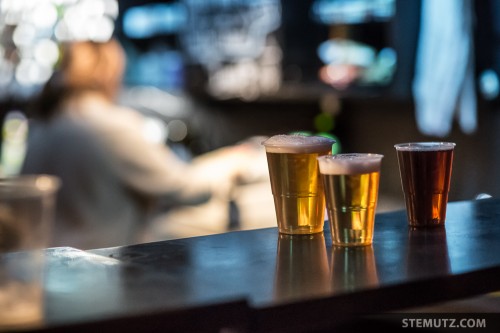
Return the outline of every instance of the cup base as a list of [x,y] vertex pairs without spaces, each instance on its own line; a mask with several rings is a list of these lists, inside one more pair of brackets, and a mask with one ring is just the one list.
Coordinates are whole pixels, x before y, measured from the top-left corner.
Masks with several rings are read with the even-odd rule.
[[323,227],[320,228],[316,227],[317,228],[312,227],[293,227],[289,228],[278,228],[280,234],[295,235],[302,235],[315,234],[323,232]]
[[438,224],[415,224],[409,223],[408,226],[409,227],[413,229],[422,229],[427,228],[431,229],[444,228],[444,223]]
[[341,247],[361,247],[368,246],[372,245],[372,242],[356,243],[346,243],[332,242],[333,247],[334,246]]
[[419,223],[409,222],[408,225],[411,228],[418,228],[416,229],[425,228],[441,228],[445,227],[445,223],[444,222],[434,223]]

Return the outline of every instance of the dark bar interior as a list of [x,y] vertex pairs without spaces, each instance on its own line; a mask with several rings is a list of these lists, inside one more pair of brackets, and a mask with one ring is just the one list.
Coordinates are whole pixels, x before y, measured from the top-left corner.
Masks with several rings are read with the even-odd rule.
[[[495,0],[260,0],[256,1],[188,0],[73,0],[0,1],[0,178],[32,174],[50,174],[61,178],[50,240],[46,247],[45,315],[43,323],[21,331],[44,332],[168,332],[345,332],[376,328],[397,331],[416,318],[485,318],[488,330],[500,327],[500,306],[498,274],[500,270],[498,217],[500,213],[500,158],[496,158],[500,145],[500,2]],[[333,138],[332,153],[360,153],[382,154],[373,246],[341,248],[333,245],[326,214],[324,233],[296,237],[278,233],[265,149],[260,143],[277,133]],[[445,228],[409,230],[395,143],[436,141],[456,143]],[[9,237],[2,224],[2,203],[0,199],[0,256],[4,254],[2,237]],[[438,332],[443,327],[431,326],[429,331]]]

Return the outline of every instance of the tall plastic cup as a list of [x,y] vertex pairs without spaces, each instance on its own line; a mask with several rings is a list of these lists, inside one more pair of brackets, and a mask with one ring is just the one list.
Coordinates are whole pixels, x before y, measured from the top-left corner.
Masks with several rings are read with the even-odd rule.
[[330,154],[335,141],[329,138],[318,136],[290,135],[276,135],[264,141],[263,145],[265,146],[272,190],[279,232],[286,234],[311,234],[323,231],[325,206],[324,191],[320,178],[317,157]]

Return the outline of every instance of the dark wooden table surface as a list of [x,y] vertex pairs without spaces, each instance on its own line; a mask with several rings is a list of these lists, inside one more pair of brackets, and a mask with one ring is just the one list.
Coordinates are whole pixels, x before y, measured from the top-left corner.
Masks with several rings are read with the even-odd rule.
[[91,332],[208,331],[263,331],[309,331],[331,327],[356,317],[472,296],[500,289],[500,201],[495,199],[449,203],[446,227],[441,229],[408,230],[405,210],[376,215],[374,243],[370,247],[350,248],[332,247],[328,228],[321,234],[300,237],[280,236],[276,228],[254,230],[120,247],[82,251],[71,248],[48,249],[47,304],[47,321],[42,330],[51,331]]

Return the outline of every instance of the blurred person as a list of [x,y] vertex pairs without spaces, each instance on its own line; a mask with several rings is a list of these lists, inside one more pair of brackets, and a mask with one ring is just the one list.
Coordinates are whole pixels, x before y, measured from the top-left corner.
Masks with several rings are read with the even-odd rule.
[[60,66],[34,101],[31,109],[27,152],[21,172],[25,174],[42,173],[52,174],[61,177],[62,186],[58,196],[57,212],[53,229],[52,246],[68,246],[84,249],[118,246],[142,242],[141,237],[149,219],[161,209],[206,203],[214,199],[227,202],[235,183],[246,177],[241,171],[260,159],[260,154],[251,143],[243,143],[218,149],[193,159],[189,163],[182,160],[165,144],[152,143],[143,135],[145,118],[142,114],[132,109],[117,105],[115,99],[120,89],[126,61],[124,51],[118,41],[113,39],[104,43],[86,41],[63,44]]

